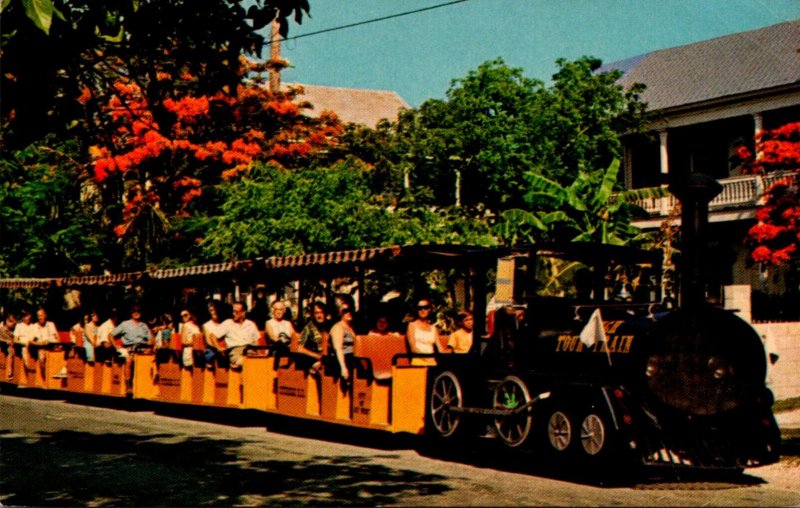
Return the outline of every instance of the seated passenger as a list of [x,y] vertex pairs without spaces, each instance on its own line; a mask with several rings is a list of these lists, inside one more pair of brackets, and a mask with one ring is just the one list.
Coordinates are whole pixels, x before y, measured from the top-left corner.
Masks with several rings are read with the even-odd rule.
[[5,318],[0,324],[0,341],[10,344],[14,342],[14,329],[16,325],[17,321],[15,314],[8,312],[5,314]]
[[110,308],[107,319],[98,327],[95,345],[95,357],[97,361],[104,361],[111,359],[116,349],[111,333],[118,323],[118,312],[116,308]]
[[458,320],[459,328],[449,336],[447,347],[452,353],[468,353],[472,347],[473,339],[473,323],[474,319],[472,313],[465,311],[461,311],[458,315]]
[[225,340],[227,349],[226,350],[231,368],[237,369],[242,367],[244,350],[249,345],[253,345],[258,341],[259,335],[257,328],[254,322],[246,318],[246,310],[243,302],[234,302],[232,307],[233,317],[227,320],[222,323],[223,333],[219,338]]
[[219,304],[215,299],[208,303],[208,310],[210,319],[203,325],[202,330],[204,336],[206,347],[204,358],[204,362],[207,367],[213,365],[213,360],[219,353],[222,348],[218,341],[224,334],[224,329],[222,325],[222,321],[220,311]]
[[130,314],[130,319],[123,321],[110,332],[111,337],[121,339],[122,347],[117,349],[117,354],[126,360],[125,369],[125,379],[129,389],[132,383],[132,363],[130,359],[131,350],[139,346],[151,344],[153,340],[152,333],[146,323],[142,321],[142,315],[141,308],[137,303],[131,307]]
[[272,318],[267,321],[265,327],[266,336],[271,349],[279,351],[288,351],[293,337],[296,332],[290,320],[284,318],[287,310],[284,301],[276,300],[272,305]]
[[352,327],[354,319],[354,300],[348,295],[343,299],[339,309],[340,320],[331,327],[330,335],[332,350],[330,354],[334,355],[338,364],[340,377],[347,383],[350,379],[350,370],[353,354],[355,337],[355,333]]
[[375,325],[370,329],[369,333],[375,335],[387,336],[392,335],[401,335],[392,329],[390,325],[390,321],[388,313],[384,311],[380,311],[376,314]]
[[23,346],[22,350],[22,355],[23,361],[27,361],[30,357],[28,349],[28,344],[33,340],[32,313],[27,309],[22,309],[20,319],[17,323],[14,329],[14,342]]
[[122,347],[118,351],[119,354],[127,359],[130,355],[130,349],[138,346],[150,344],[152,341],[152,334],[147,324],[142,321],[142,314],[140,305],[136,304],[131,307],[130,314],[130,319],[124,321],[114,328],[110,333],[112,337],[121,339]]
[[197,324],[195,315],[187,308],[184,308],[180,314],[182,320],[179,329],[182,345],[182,355],[181,355],[183,366],[188,368],[193,366],[193,346],[195,339],[202,337],[202,332]]
[[319,369],[321,365],[321,359],[330,336],[325,304],[320,301],[315,301],[311,307],[311,318],[301,332],[297,352],[307,356],[312,360],[310,371],[315,374]]
[[158,324],[153,330],[155,337],[155,346],[158,348],[170,348],[172,335],[177,332],[176,331],[171,313],[165,313],[160,316]]
[[506,306],[496,311],[494,332],[488,343],[484,353],[491,361],[495,361],[509,368],[515,368],[519,357],[525,356],[521,351],[528,333],[528,327],[524,308],[516,306]]
[[38,346],[44,346],[48,344],[59,343],[58,334],[55,325],[52,321],[47,321],[47,311],[43,308],[39,308],[37,311],[37,321],[30,326],[31,330],[31,339],[29,343],[30,344]]
[[[87,362],[92,363],[95,361],[95,349],[97,346],[97,342],[99,327],[99,318],[96,310],[92,310],[84,316],[83,325],[79,327],[83,338],[83,347],[85,351]],[[81,324],[79,324],[72,328],[75,329]]]
[[432,318],[433,313],[431,301],[427,298],[423,298],[418,301],[417,308],[417,318],[409,323],[407,331],[407,340],[411,353],[420,354],[432,354],[439,349],[439,336],[437,328],[434,326]]
[[[8,352],[6,361],[7,365],[7,378],[11,379],[13,371],[12,364],[14,357],[11,347],[14,341],[14,329],[17,322],[16,315],[10,312],[6,313],[5,318],[0,324],[0,340],[8,345]],[[1,376],[4,373],[0,373]]]

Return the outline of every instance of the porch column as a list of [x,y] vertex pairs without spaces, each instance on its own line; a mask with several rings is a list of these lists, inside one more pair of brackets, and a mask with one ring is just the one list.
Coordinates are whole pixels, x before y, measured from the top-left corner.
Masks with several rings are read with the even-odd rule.
[[660,169],[662,174],[668,174],[669,172],[668,149],[667,145],[668,133],[666,129],[659,131],[660,153]]
[[754,123],[754,137],[756,156],[757,161],[763,157],[763,153],[758,148],[758,138],[763,131],[763,118],[761,113],[753,113],[752,115]]
[[[660,169],[661,175],[665,176],[669,174],[669,170],[668,147],[667,143],[668,139],[668,133],[666,129],[659,131]],[[669,216],[671,212],[670,196],[668,195],[659,199],[660,216]],[[662,178],[662,182],[666,179]],[[662,187],[666,185],[662,183]]]
[[624,153],[623,157],[624,165],[624,185],[626,189],[633,189],[633,151],[629,145],[625,144],[624,147]]

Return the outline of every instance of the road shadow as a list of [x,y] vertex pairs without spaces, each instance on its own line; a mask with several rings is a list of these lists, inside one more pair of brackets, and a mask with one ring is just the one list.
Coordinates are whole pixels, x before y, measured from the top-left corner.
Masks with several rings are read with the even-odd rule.
[[306,457],[295,460],[248,460],[238,453],[241,443],[235,440],[215,439],[201,437],[179,438],[169,433],[145,436],[125,433],[92,433],[72,431],[44,432],[29,436],[21,436],[0,429],[0,502],[5,505],[46,506],[207,506],[264,505],[318,506],[347,504],[367,506],[395,504],[410,496],[442,494],[450,490],[445,477],[392,468],[372,463],[371,458],[342,455]]
[[[14,390],[8,395],[51,400],[64,400],[68,403],[84,404],[128,411],[151,411],[161,415],[201,422],[209,422],[238,427],[260,427],[271,432],[329,442],[359,446],[382,450],[413,450],[421,456],[488,469],[524,474],[593,486],[611,488],[670,489],[679,484],[682,489],[700,488],[719,489],[752,486],[767,482],[757,476],[757,469],[753,470],[755,475],[725,472],[674,470],[669,469],[647,470],[616,465],[611,469],[582,469],[566,466],[566,461],[535,449],[510,450],[496,439],[464,438],[446,441],[401,433],[397,434],[318,421],[307,420],[266,413],[260,411],[208,406],[181,405],[142,400],[104,397],[82,394],[36,390]],[[784,437],[781,449],[782,461],[800,465],[800,436]],[[364,504],[382,504],[381,498]],[[9,503],[0,493],[0,502]],[[310,504],[318,504],[325,500],[316,500]],[[207,441],[204,446],[209,446],[215,441]],[[0,458],[5,461],[5,448]],[[204,504],[199,502],[177,504]]]
[[692,470],[663,468],[648,468],[619,461],[610,461],[602,465],[575,465],[575,462],[537,448],[509,449],[496,439],[461,439],[446,444],[440,440],[429,438],[420,441],[416,449],[420,455],[441,460],[466,464],[477,467],[522,474],[604,488],[628,488],[670,490],[688,490],[695,489],[712,490],[753,486],[766,483],[763,479],[752,475],[731,471]]

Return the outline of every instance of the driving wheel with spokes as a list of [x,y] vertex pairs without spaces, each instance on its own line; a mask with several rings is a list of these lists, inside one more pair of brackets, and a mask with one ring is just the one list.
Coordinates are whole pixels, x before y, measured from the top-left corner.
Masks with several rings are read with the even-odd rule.
[[571,423],[567,415],[561,411],[554,411],[548,420],[547,433],[549,441],[553,449],[557,451],[563,451],[567,449],[570,443],[572,435]]
[[606,430],[602,418],[596,414],[590,412],[583,420],[581,425],[580,434],[581,443],[584,451],[591,456],[595,456],[603,451],[606,443]]
[[431,386],[429,402],[429,409],[430,423],[437,434],[442,437],[449,437],[454,435],[458,429],[462,419],[462,413],[454,408],[461,409],[463,405],[463,398],[462,389],[458,379],[455,374],[449,371],[444,371],[436,377]]
[[494,391],[494,409],[519,410],[506,415],[495,418],[494,422],[498,435],[508,447],[517,447],[525,443],[531,434],[532,416],[530,407],[525,407],[531,400],[530,394],[524,381],[515,376],[508,376],[497,385]]

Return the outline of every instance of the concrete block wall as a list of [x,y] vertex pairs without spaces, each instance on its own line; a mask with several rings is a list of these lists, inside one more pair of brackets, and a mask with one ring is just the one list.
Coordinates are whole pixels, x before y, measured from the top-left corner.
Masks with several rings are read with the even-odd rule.
[[783,322],[781,323],[753,323],[754,327],[766,342],[765,349],[779,355],[778,361],[773,365],[768,365],[768,382],[777,401],[778,400],[796,397],[800,397],[800,322]]
[[[768,364],[767,378],[776,400],[800,397],[800,322],[777,322],[775,323],[751,323],[762,338],[765,343],[765,351],[779,354],[779,360],[774,364]],[[724,308],[736,311],[738,315],[747,321],[751,322],[751,285],[730,285],[723,288],[723,296]]]

